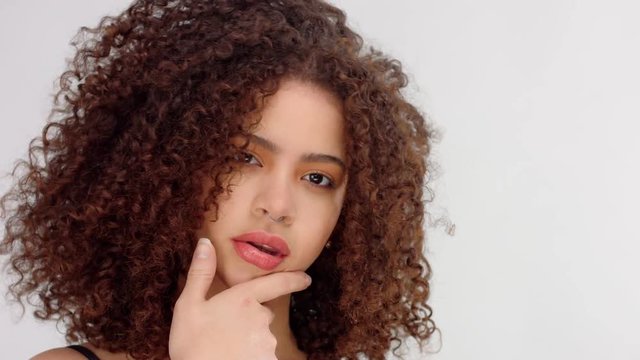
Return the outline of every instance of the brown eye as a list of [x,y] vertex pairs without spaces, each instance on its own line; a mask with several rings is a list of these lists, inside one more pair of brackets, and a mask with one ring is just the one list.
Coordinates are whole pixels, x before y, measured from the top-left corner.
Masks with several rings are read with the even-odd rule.
[[334,188],[335,186],[334,182],[327,176],[319,173],[312,173],[304,176],[303,175],[303,179],[305,179],[310,182],[314,185],[316,186],[330,188]]
[[242,153],[238,155],[238,161],[249,164],[250,165],[256,165],[260,167],[262,167],[262,165],[257,159],[255,156],[247,152],[242,152]]

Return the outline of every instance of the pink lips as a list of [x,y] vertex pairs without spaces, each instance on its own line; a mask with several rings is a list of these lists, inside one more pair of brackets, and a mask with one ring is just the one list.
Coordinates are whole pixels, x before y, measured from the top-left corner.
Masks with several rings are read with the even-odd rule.
[[243,234],[232,238],[234,247],[239,256],[248,262],[264,270],[271,270],[279,265],[290,252],[286,242],[279,236],[260,230]]

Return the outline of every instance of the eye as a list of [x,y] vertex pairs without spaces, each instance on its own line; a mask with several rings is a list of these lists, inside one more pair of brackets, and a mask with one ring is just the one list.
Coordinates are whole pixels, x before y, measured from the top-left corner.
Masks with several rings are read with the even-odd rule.
[[238,157],[238,161],[248,164],[252,165],[256,165],[260,167],[262,167],[262,165],[255,156],[250,153],[246,152],[242,152]]
[[315,186],[330,188],[334,188],[335,186],[334,182],[327,176],[320,173],[313,173],[303,176],[303,179],[305,179],[312,183]]

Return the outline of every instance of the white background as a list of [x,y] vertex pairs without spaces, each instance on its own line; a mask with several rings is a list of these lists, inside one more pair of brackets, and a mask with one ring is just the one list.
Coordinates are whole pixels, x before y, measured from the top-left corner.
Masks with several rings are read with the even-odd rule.
[[[446,235],[442,227],[430,229],[428,255],[434,269],[432,304],[443,337],[439,354],[421,355],[412,347],[409,359],[465,360],[562,359],[640,359],[640,291],[637,278],[640,273],[638,220],[640,203],[640,124],[640,6],[637,1],[549,0],[346,1],[334,1],[348,12],[351,24],[373,45],[401,60],[412,81],[408,94],[443,132],[443,139],[432,152],[442,175],[435,181],[436,201],[430,205],[434,215],[447,215],[456,225],[455,237]],[[81,25],[94,26],[102,15],[115,14],[129,5],[127,0],[92,1],[82,0],[47,1],[3,0],[0,4],[0,172],[7,173],[16,158],[25,156],[28,141],[39,134],[50,107],[54,81],[64,68],[64,58],[73,55],[69,41]],[[3,359],[24,359],[47,348],[64,344],[53,323],[38,324],[29,313],[16,324],[19,308],[0,307],[0,350]],[[7,179],[0,184],[6,190]]]

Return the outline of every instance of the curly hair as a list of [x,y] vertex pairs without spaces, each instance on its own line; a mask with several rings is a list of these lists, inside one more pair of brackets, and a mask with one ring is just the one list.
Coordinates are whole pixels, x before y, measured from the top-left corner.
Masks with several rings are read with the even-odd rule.
[[[431,268],[424,255],[424,225],[427,163],[434,133],[418,109],[406,101],[400,90],[408,84],[400,62],[372,48],[364,49],[362,38],[347,26],[344,12],[320,0],[214,0],[138,0],[120,15],[104,17],[96,28],[82,27],[73,43],[77,51],[61,78],[51,115],[41,134],[30,142],[28,159],[17,162],[12,174],[19,179],[1,199],[2,219],[6,219],[0,254],[8,254],[7,273],[16,276],[8,291],[15,300],[36,306],[35,317],[64,323],[68,342],[83,340],[112,352],[125,351],[137,359],[159,359],[168,357],[168,341],[173,305],[179,295],[178,274],[186,274],[195,245],[195,233],[225,187],[224,178],[233,171],[231,137],[251,131],[243,120],[263,107],[265,97],[274,94],[285,76],[310,81],[335,93],[344,103],[348,183],[342,212],[330,239],[332,244],[307,271],[315,281],[307,290],[292,294],[291,325],[299,346],[312,359],[354,359],[361,355],[380,360],[395,342],[394,353],[409,335],[424,345],[436,329],[429,304]],[[208,176],[215,184],[203,195],[203,185]]]

